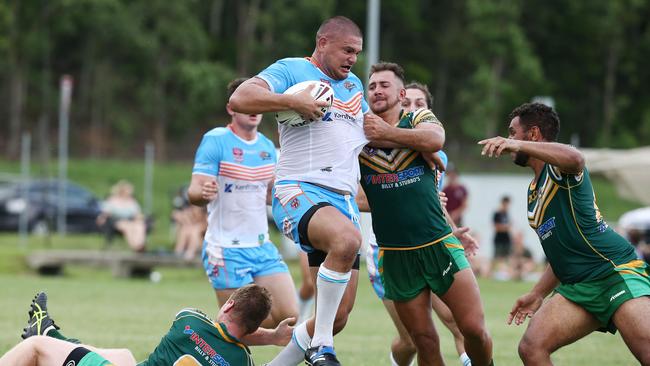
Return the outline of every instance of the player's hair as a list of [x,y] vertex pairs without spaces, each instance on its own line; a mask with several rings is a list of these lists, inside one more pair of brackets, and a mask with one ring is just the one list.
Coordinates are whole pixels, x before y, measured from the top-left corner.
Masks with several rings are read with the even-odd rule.
[[504,203],[509,203],[510,201],[510,197],[507,195],[506,195],[502,197],[501,202]]
[[243,77],[240,78],[237,78],[231,81],[227,86],[227,100],[229,100],[232,95],[239,86],[249,78]]
[[433,97],[429,90],[427,85],[417,82],[413,81],[411,82],[405,86],[405,89],[416,89],[421,91],[425,96],[425,100],[429,109],[433,108]]
[[335,16],[325,20],[320,26],[316,34],[316,41],[322,37],[327,37],[327,36],[344,34],[349,35],[355,36],[363,38],[363,35],[361,30],[356,23],[350,19],[344,16]]
[[269,291],[264,287],[253,284],[249,284],[238,289],[231,295],[230,300],[234,302],[233,309],[234,315],[239,319],[240,323],[244,326],[246,334],[254,332],[267,317],[270,311],[272,303]]
[[404,69],[400,65],[396,63],[388,62],[381,61],[381,62],[375,64],[371,66],[370,72],[370,76],[377,72],[385,71],[389,71],[393,72],[398,79],[402,81],[402,84],[406,84],[405,79],[404,73]]
[[520,122],[526,131],[527,131],[534,126],[538,127],[543,137],[547,141],[557,141],[560,128],[560,119],[556,112],[549,106],[539,103],[524,103],[512,111],[509,116],[509,121],[518,116]]

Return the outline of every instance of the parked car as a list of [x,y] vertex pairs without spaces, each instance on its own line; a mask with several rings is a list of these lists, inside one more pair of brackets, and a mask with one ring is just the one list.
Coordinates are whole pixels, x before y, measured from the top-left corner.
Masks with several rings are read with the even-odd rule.
[[[27,227],[29,231],[41,233],[56,229],[59,189],[58,180],[53,180],[34,179],[27,182],[13,179],[0,180],[0,231],[18,231],[21,214],[26,213],[27,217]],[[66,217],[66,228],[68,232],[98,232],[96,219],[100,211],[100,202],[92,192],[72,182],[65,182],[67,212]]]

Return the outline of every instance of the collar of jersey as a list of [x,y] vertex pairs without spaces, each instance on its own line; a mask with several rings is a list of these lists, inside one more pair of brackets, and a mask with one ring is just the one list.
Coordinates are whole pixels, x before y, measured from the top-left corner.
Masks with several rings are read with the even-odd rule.
[[248,145],[253,145],[258,141],[259,137],[259,132],[256,132],[256,136],[253,140],[249,141],[242,138],[235,133],[230,126],[231,125],[227,125],[227,129],[228,129],[230,133],[242,142]]

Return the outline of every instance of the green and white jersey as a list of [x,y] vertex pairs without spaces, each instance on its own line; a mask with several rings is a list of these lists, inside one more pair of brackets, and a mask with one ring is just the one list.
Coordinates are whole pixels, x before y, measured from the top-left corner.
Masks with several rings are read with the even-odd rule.
[[[452,230],[445,220],[438,195],[436,170],[432,170],[419,152],[411,149],[385,149],[366,146],[360,154],[361,184],[367,196],[372,216],[373,230],[376,236],[378,245],[384,249],[405,250],[417,248],[435,243],[450,235]],[[442,125],[430,110],[422,109],[409,113],[402,113],[397,128],[414,129],[419,123],[434,123]]]
[[150,356],[137,366],[156,366],[163,365],[186,366],[250,366],[254,365],[249,349],[229,333],[223,324],[214,322],[199,310],[193,309],[183,309],[177,314],[169,331],[161,340],[159,344]]
[[549,262],[557,278],[564,284],[571,284],[604,277],[636,259],[635,251],[631,244],[609,227],[603,218],[596,204],[595,196],[587,168],[580,174],[571,174],[561,173],[557,167],[546,164],[537,180],[530,184],[528,190],[528,218],[530,226],[536,231]]

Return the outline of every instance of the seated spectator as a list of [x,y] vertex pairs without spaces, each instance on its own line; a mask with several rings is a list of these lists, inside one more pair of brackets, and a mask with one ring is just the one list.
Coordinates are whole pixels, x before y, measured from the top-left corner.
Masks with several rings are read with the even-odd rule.
[[134,190],[132,184],[124,180],[120,180],[111,189],[110,196],[102,203],[102,211],[97,219],[98,225],[106,227],[108,229],[115,229],[122,234],[129,247],[137,252],[143,252],[145,248],[146,232],[146,221],[142,213],[139,205],[133,195]]
[[188,261],[194,259],[201,249],[203,241],[203,237],[207,228],[207,213],[204,207],[197,206],[190,204],[187,193],[187,187],[183,186],[179,191],[173,202],[174,209],[172,212],[172,218],[175,225],[176,239],[174,251],[176,255],[181,256]]

